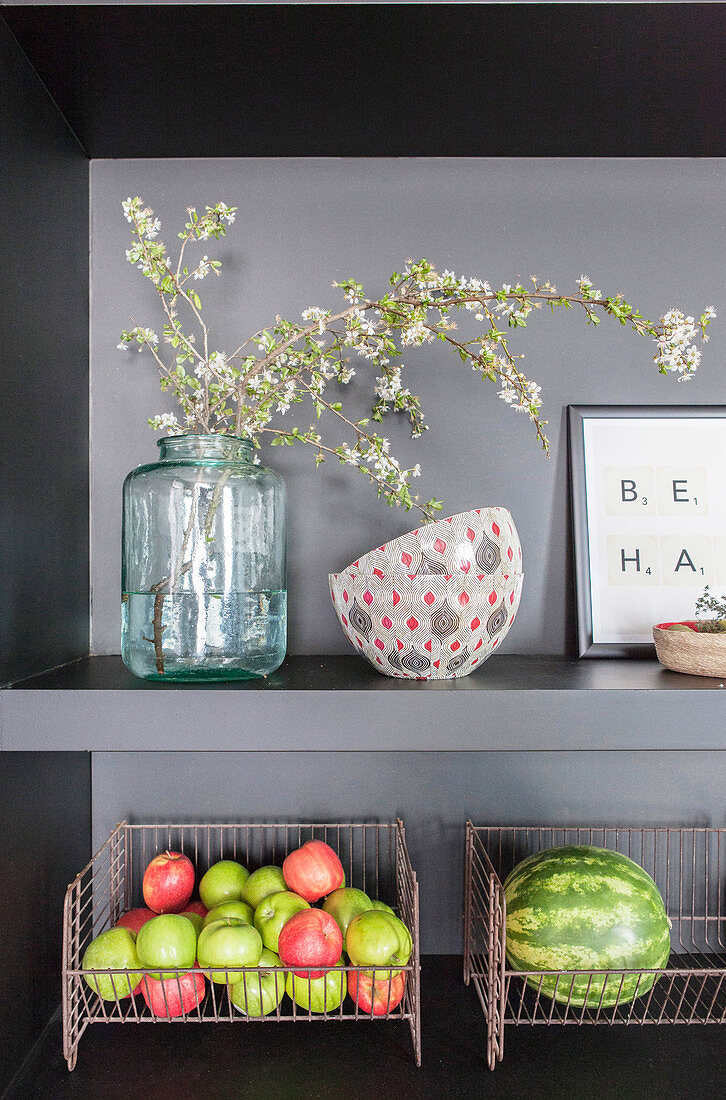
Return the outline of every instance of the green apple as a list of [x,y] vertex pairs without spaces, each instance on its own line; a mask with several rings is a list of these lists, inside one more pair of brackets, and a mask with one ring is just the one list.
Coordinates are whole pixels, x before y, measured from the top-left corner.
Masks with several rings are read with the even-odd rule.
[[[412,951],[412,940],[409,930],[397,917],[383,910],[371,909],[354,918],[348,926],[346,938],[347,951],[351,962],[354,966],[369,967],[364,973],[375,980],[390,980],[400,973],[400,967],[407,965]],[[390,971],[383,968],[388,964],[399,968]]]
[[695,632],[691,627],[684,623],[674,623],[665,629],[669,631],[680,632]]
[[237,862],[225,859],[219,861],[211,866],[202,878],[199,884],[199,892],[202,903],[209,910],[225,902],[233,900],[242,900],[242,894],[243,888],[249,876],[247,869]]
[[316,1013],[333,1012],[338,1009],[345,995],[346,989],[346,972],[341,969],[342,955],[337,964],[318,979],[297,978],[292,972],[288,973],[286,981],[286,992],[299,1007]]
[[350,887],[341,887],[328,895],[322,906],[323,910],[332,915],[342,932],[344,947],[347,928],[354,917],[372,908],[371,899],[363,891]]
[[227,968],[257,966],[260,960],[263,947],[261,936],[255,928],[239,918],[228,917],[210,924],[203,929],[198,941],[197,956],[200,968],[204,969],[217,966],[226,969],[213,972],[211,976],[212,981],[219,984],[231,984],[242,979],[242,974],[227,974]]
[[374,909],[387,912],[395,916],[395,910],[385,903],[376,899],[372,899],[370,908]]
[[176,977],[194,966],[197,949],[197,935],[194,925],[190,919],[180,914],[164,914],[155,917],[144,924],[138,935],[136,949],[141,965],[151,971],[153,977],[162,980]]
[[253,925],[254,912],[250,905],[243,901],[237,900],[222,903],[209,911],[203,921],[204,927],[213,922],[227,917],[234,917],[244,921],[248,924]]
[[261,935],[264,946],[269,950],[276,953],[278,949],[279,934],[284,924],[297,912],[310,907],[309,903],[298,895],[290,891],[280,891],[264,898],[255,909],[254,918],[254,925]]
[[[116,927],[100,933],[89,945],[84,954],[81,964],[81,970],[134,969],[141,967],[136,947],[136,933],[125,927]],[[144,977],[143,973],[131,975],[100,975],[96,976],[84,975],[84,980],[102,999],[112,1001],[129,996]]]
[[287,887],[283,875],[282,868],[278,866],[266,865],[253,872],[245,884],[242,895],[243,900],[255,909],[264,898],[274,893],[285,891]]
[[229,995],[231,1003],[244,1014],[251,1017],[261,1017],[275,1011],[285,993],[285,976],[274,971],[282,965],[278,955],[264,948],[260,957],[259,966],[269,968],[256,973],[252,973],[244,976],[241,981],[235,983],[229,987]]
[[183,916],[193,924],[197,938],[198,938],[204,924],[204,921],[200,914],[193,911],[182,911],[179,915]]

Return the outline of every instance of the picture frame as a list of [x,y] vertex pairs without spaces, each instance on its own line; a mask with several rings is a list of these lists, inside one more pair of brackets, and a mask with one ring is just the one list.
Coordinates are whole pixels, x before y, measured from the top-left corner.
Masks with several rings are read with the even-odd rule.
[[628,658],[654,656],[651,628],[658,623],[693,619],[695,600],[709,583],[726,592],[726,478],[723,473],[726,448],[726,406],[573,406],[568,406],[570,484],[578,653],[580,658],[601,657]]

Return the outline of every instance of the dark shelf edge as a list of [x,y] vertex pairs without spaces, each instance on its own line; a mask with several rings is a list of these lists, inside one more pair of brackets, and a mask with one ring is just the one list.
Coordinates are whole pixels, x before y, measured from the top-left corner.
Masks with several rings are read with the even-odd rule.
[[72,661],[67,661],[51,667],[40,672],[32,673],[20,678],[5,682],[0,684],[0,690],[18,688],[23,689],[28,682],[38,680],[50,676],[56,676],[72,669],[72,667],[92,659],[91,655],[74,658]]
[[380,675],[355,654],[345,655],[290,655],[278,671],[263,679],[219,683],[165,683],[141,680],[130,674],[117,655],[87,656],[6,685],[7,690],[104,691],[163,691],[226,692],[347,691],[465,692],[498,691],[684,691],[721,690],[725,684],[717,678],[692,676],[671,672],[661,667],[655,659],[588,659],[543,655],[498,654],[477,672],[461,679],[432,681],[403,680]]
[[591,660],[497,654],[484,669],[460,680],[422,682],[385,678],[355,656],[292,657],[267,680],[232,684],[159,684],[133,678],[116,656],[91,657],[0,693],[0,746],[1,750],[324,752],[389,752],[658,750],[693,751],[726,750],[726,692],[717,693],[720,682],[666,672],[656,662]]

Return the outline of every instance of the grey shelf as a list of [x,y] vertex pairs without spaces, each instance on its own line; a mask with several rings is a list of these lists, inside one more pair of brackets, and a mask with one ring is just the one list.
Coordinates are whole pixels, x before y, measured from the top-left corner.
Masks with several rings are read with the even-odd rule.
[[5,750],[63,750],[372,751],[695,750],[726,749],[726,697],[720,680],[670,674],[654,661],[615,661],[508,655],[498,655],[479,672],[461,680],[421,682],[382,677],[355,656],[291,656],[275,674],[263,680],[196,686],[145,682],[130,676],[118,657],[90,657],[17,683],[0,694],[0,747]]

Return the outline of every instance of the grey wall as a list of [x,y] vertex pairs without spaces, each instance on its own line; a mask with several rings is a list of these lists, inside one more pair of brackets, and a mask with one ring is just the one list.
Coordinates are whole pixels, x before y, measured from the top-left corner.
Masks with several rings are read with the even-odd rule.
[[0,684],[88,653],[88,160],[5,25],[0,18],[0,161],[2,176],[0,212],[0,254],[3,260],[0,311],[3,428],[0,443]]
[[93,753],[93,838],[95,851],[121,819],[142,823],[179,822],[389,821],[403,817],[411,859],[420,881],[422,951],[432,953],[461,953],[464,824],[467,817],[481,825],[726,825],[723,802],[724,754],[716,752],[653,752],[323,753]]
[[[549,277],[564,292],[585,272],[606,292],[623,291],[651,318],[677,303],[692,313],[709,304],[722,305],[726,223],[722,216],[726,169],[721,160],[455,159],[286,159],[93,161],[92,176],[92,567],[94,652],[119,651],[120,488],[125,473],[157,452],[145,418],[167,408],[148,358],[115,351],[119,331],[133,315],[137,322],[161,328],[152,286],[124,261],[128,238],[119,202],[130,194],[140,194],[162,216],[164,240],[172,239],[187,205],[223,200],[239,206],[238,220],[219,247],[204,249],[226,263],[221,279],[202,288],[223,349],[280,314],[294,318],[309,305],[334,305],[339,301],[331,280],[354,274],[372,294],[385,290],[387,275],[411,257],[426,256],[438,265],[500,284],[533,274]],[[565,407],[568,403],[719,403],[724,397],[722,366],[726,336],[719,320],[697,379],[686,387],[657,375],[650,344],[611,322],[589,329],[575,313],[534,316],[528,329],[517,332],[514,349],[526,353],[525,368],[542,385],[553,455],[548,461],[541,452],[530,424],[499,402],[495,390],[437,347],[410,350],[404,358],[411,388],[420,394],[431,431],[416,443],[407,438],[404,424],[390,419],[384,428],[401,460],[421,463],[420,494],[443,497],[446,515],[488,503],[509,506],[522,536],[526,582],[520,612],[506,643],[509,652],[561,654],[573,646],[572,584],[568,527]],[[289,553],[290,652],[347,652],[347,645],[330,606],[326,577],[374,545],[417,526],[416,516],[386,509],[359,475],[328,463],[318,471],[302,449],[270,450],[268,460],[286,476],[290,500]]]

